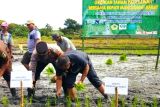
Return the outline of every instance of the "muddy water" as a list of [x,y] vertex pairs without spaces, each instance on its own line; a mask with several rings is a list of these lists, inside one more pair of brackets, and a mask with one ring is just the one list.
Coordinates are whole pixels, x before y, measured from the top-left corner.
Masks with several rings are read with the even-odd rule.
[[[153,97],[157,97],[159,101],[160,97],[160,63],[159,65],[159,69],[155,71],[156,56],[139,56],[141,57],[135,56],[127,56],[127,61],[123,62],[119,61],[119,56],[117,55],[111,56],[113,55],[90,55],[93,65],[100,79],[102,79],[106,77],[121,77],[128,78],[129,80],[129,88],[128,92],[129,92],[127,96],[123,96],[127,101],[129,104],[132,101],[134,96],[138,96],[138,100],[144,99],[147,103],[152,102],[153,98]],[[36,103],[45,103],[47,96],[51,97],[55,97],[55,84],[50,84],[49,79],[51,77],[48,77],[42,73],[41,78],[37,83],[36,88],[36,93],[35,95],[38,99]],[[92,100],[92,106],[96,106],[96,101],[99,97],[103,98],[101,94],[93,87],[87,79],[86,78],[85,83],[87,87],[85,91],[83,92],[79,92],[78,95],[80,99],[84,99],[85,96],[89,96]],[[1,77],[0,86],[0,98],[2,98],[2,96],[6,95],[10,98],[11,96],[4,80]],[[24,68],[21,64],[20,61],[22,57],[23,56],[15,56],[15,61],[14,59],[13,66],[14,70],[24,70]],[[108,58],[112,59],[113,63],[112,65],[106,65],[105,62]],[[24,94],[27,95],[26,89],[24,89]],[[106,101],[102,100],[104,104],[103,105],[105,106]],[[19,91],[17,88],[17,92]],[[81,75],[77,76],[80,77],[80,76]],[[109,95],[112,96],[114,95]]]

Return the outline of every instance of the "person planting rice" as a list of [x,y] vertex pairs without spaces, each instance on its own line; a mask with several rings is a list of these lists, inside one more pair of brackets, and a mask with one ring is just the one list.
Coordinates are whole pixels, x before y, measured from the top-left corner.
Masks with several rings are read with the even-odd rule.
[[10,88],[10,82],[12,67],[12,56],[6,44],[1,40],[0,41],[0,79],[3,75],[3,77],[7,83],[7,84],[10,89],[10,91],[13,97],[15,98],[16,96],[16,92],[15,88]]
[[[77,96],[76,95],[76,91],[74,85],[75,83],[79,84],[83,83],[83,82],[85,79],[87,77],[94,87],[98,89],[101,94],[107,99],[108,99],[108,95],[104,93],[104,84],[103,86],[102,82],[97,75],[95,71],[91,61],[87,54],[83,52],[74,50],[73,51],[69,51],[65,53],[61,56],[57,58],[56,63],[56,77],[57,75],[56,86],[57,90],[56,95],[59,97],[61,94],[61,88],[63,87],[64,92],[65,96],[69,96],[73,101],[75,100]],[[82,75],[79,81],[76,81],[76,78],[79,73],[83,74]]]
[[60,47],[56,45],[48,46],[46,42],[42,41],[41,41],[36,44],[36,48],[34,50],[32,54],[30,63],[29,64],[29,68],[33,73],[33,88],[29,88],[27,89],[28,91],[28,98],[29,98],[34,95],[34,90],[35,92],[34,88],[36,84],[36,82],[40,77],[40,75],[44,68],[50,63],[53,63],[51,64],[55,65],[55,60],[56,62],[57,57],[63,54],[63,52],[60,48]]

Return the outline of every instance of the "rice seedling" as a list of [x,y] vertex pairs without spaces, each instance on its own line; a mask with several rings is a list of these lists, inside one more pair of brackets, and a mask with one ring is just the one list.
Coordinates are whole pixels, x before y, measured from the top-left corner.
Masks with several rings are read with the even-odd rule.
[[9,100],[7,96],[3,96],[1,100],[3,105],[3,107],[8,107],[9,103]]
[[138,101],[138,97],[136,95],[133,100],[132,107],[137,107]]
[[99,97],[98,100],[97,105],[98,107],[102,107],[103,106],[102,103],[102,98]]
[[50,102],[50,98],[48,97],[46,102],[45,107],[50,107],[51,106]]
[[125,98],[123,98],[125,97],[121,98],[121,106],[124,107],[125,107]]
[[55,70],[52,64],[50,62],[44,69],[43,71],[45,75],[46,74],[48,77],[55,73]]
[[53,97],[53,103],[55,106],[57,102],[57,98],[55,97]]
[[85,107],[90,107],[90,99],[87,95],[85,98]]
[[146,107],[146,104],[144,100],[141,100],[141,107]]
[[127,55],[126,54],[122,54],[119,59],[119,61],[127,61]]
[[26,106],[28,103],[28,101],[26,97],[24,97],[24,107],[26,107]]
[[153,107],[158,107],[158,104],[157,97],[154,97],[153,100]]
[[29,104],[32,105],[33,101],[33,97],[31,96],[29,99]]
[[105,64],[110,65],[114,64],[113,63],[112,59],[107,59],[109,60],[106,60]]
[[77,91],[83,91],[87,88],[86,87],[84,83],[79,83],[75,84],[75,87]]
[[81,102],[79,98],[77,98],[76,101],[76,107],[81,107]]
[[66,97],[66,105],[67,107],[71,107],[72,103],[71,99],[68,95],[68,97]]
[[115,97],[112,97],[111,99],[111,103],[110,107],[115,107]]

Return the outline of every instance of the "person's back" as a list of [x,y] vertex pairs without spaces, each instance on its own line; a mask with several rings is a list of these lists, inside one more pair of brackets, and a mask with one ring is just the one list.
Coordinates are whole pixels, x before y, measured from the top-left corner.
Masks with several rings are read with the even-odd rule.
[[7,84],[10,89],[11,93],[13,97],[16,97],[16,92],[15,88],[10,88],[10,80],[11,76],[12,66],[11,54],[6,44],[1,40],[0,41],[0,77],[2,77],[3,75],[3,77],[7,83]]
[[61,36],[62,40],[61,42],[57,42],[57,45],[61,47],[61,49],[65,52],[72,50],[76,50],[75,46],[74,45],[71,41],[72,40],[70,40],[66,37]]
[[8,64],[9,60],[8,61],[9,57],[8,55],[9,55],[7,51],[9,51],[6,44],[4,44],[4,43],[1,39],[0,41],[0,78],[5,72],[9,71],[7,70],[9,67],[9,62]]
[[67,38],[68,37],[61,36],[64,34],[59,33],[55,32],[57,33],[52,34],[52,40],[55,40],[57,44],[62,50],[64,52],[71,51],[72,50],[76,50],[76,48],[72,42],[72,41]]

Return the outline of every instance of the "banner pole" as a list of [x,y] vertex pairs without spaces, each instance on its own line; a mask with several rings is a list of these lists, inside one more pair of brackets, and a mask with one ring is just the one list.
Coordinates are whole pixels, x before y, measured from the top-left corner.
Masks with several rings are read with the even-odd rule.
[[84,44],[84,38],[85,38],[83,34],[82,36],[82,50],[83,52],[85,47]]
[[20,90],[21,94],[21,100],[20,107],[24,107],[24,101],[23,97],[24,99],[23,92],[23,82],[21,80],[20,82],[21,92]]
[[160,51],[160,38],[159,38],[158,51],[156,63],[155,69],[157,69],[159,60],[159,56],[160,52],[159,49]]
[[119,88],[115,87],[115,107],[118,107],[118,89]]

